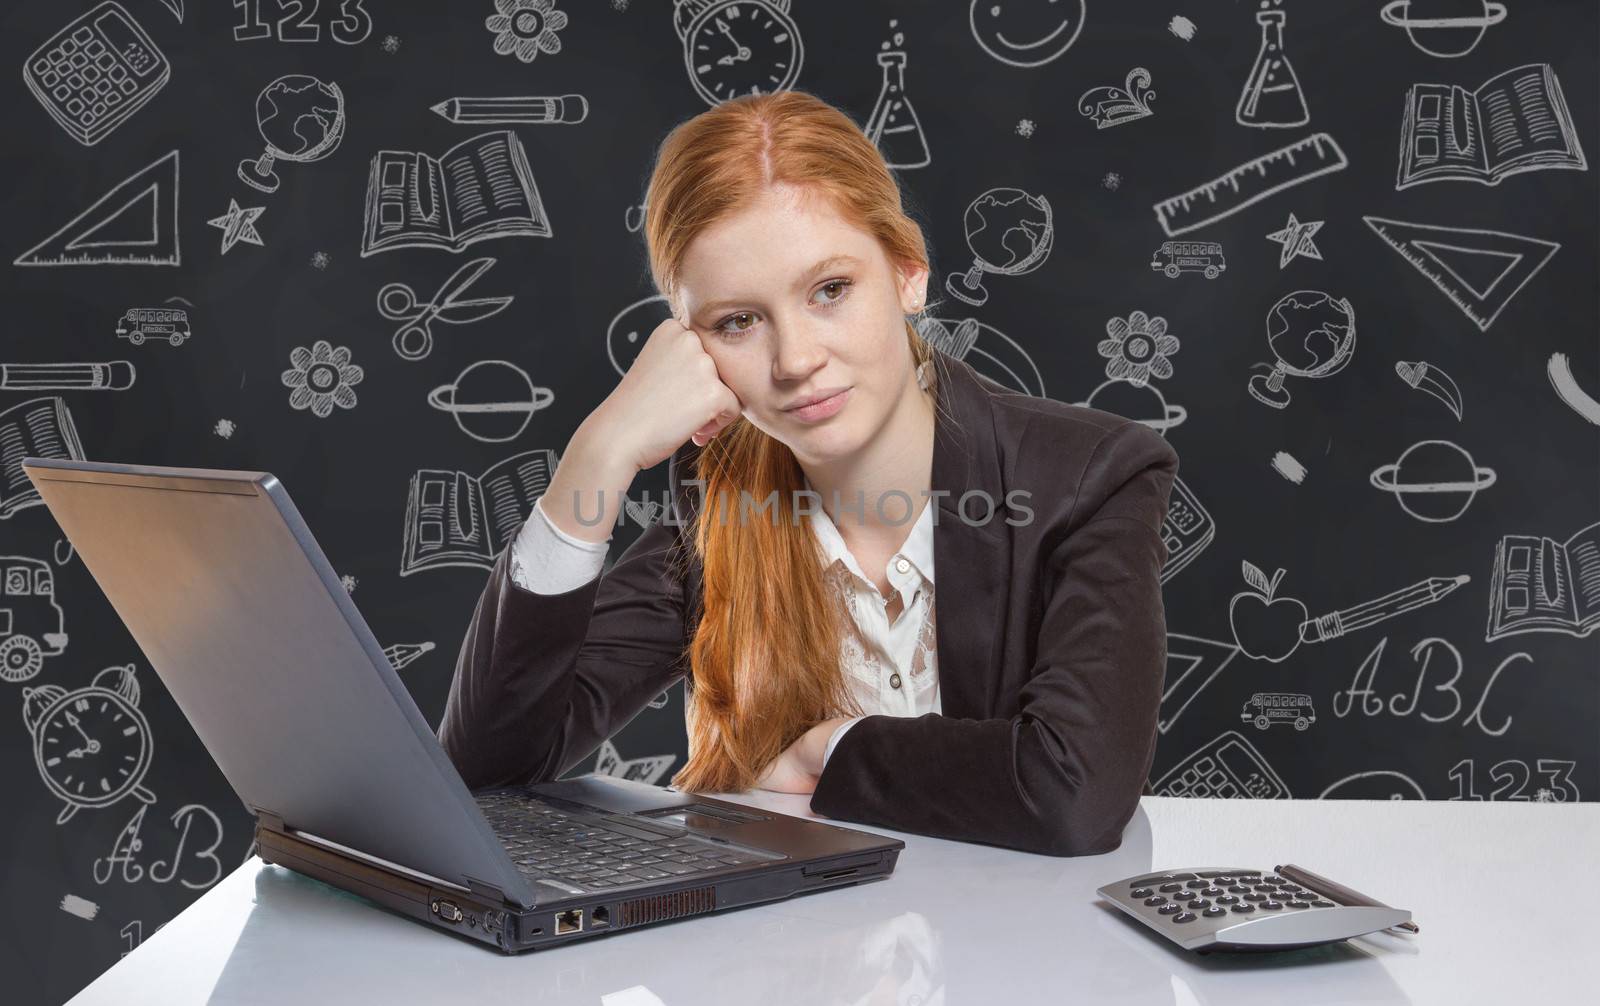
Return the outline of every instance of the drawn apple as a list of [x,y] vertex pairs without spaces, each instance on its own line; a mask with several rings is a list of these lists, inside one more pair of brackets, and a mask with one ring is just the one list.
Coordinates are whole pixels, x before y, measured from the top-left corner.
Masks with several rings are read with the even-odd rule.
[[1276,588],[1286,570],[1279,568],[1269,582],[1261,570],[1246,560],[1241,560],[1243,576],[1252,589],[1234,595],[1229,605],[1229,617],[1235,640],[1243,652],[1252,658],[1280,662],[1292,654],[1300,644],[1300,624],[1306,620],[1307,610],[1303,603],[1291,597],[1275,597]]

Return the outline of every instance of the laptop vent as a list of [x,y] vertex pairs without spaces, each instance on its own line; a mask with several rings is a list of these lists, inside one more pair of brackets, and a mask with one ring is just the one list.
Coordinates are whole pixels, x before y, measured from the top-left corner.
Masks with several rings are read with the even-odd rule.
[[716,908],[714,887],[706,886],[667,894],[634,899],[621,904],[619,914],[621,926],[640,925],[712,911]]

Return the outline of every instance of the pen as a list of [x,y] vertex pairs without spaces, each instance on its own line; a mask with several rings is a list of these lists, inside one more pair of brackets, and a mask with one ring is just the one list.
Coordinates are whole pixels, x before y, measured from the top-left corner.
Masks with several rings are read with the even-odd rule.
[[[1292,864],[1284,864],[1273,867],[1279,875],[1327,896],[1332,900],[1348,906],[1363,906],[1388,908],[1392,907],[1345,886]],[[1415,933],[1421,931],[1416,923],[1408,920],[1393,927]]]
[[547,123],[571,124],[585,121],[588,111],[587,99],[579,94],[555,96],[454,97],[431,106],[431,110],[454,124],[524,124]]

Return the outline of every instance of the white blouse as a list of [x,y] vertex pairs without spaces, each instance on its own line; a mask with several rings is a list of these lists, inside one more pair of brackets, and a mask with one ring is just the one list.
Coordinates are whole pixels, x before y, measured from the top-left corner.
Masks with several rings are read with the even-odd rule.
[[[828,577],[845,602],[852,617],[843,636],[841,662],[850,690],[866,714],[912,716],[941,712],[935,638],[933,535],[934,501],[924,497],[921,511],[899,551],[886,563],[886,578],[901,600],[902,610],[891,625],[887,616],[888,601],[864,573],[828,515],[819,508],[810,516]],[[537,501],[512,546],[510,575],[517,585],[534,593],[562,593],[587,583],[601,572],[611,542],[586,542],[555,527]],[[825,749],[824,766],[842,735],[862,717],[854,717],[834,730]]]

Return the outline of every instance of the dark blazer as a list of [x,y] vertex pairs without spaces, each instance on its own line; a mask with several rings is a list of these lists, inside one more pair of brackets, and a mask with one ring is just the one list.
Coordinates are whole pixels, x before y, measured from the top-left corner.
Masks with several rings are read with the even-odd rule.
[[[1161,530],[1178,464],[1174,449],[1147,426],[1106,412],[1007,390],[962,361],[940,354],[937,393],[954,420],[938,415],[931,477],[935,498],[936,642],[943,714],[865,716],[836,745],[809,803],[816,814],[913,833],[1066,856],[1113,851],[1148,786],[1166,661],[1166,630],[1159,575],[1167,554]],[[555,780],[585,759],[665,689],[690,672],[685,646],[700,618],[701,576],[686,534],[700,501],[691,462],[698,450],[690,441],[668,461],[673,505],[594,580],[561,594],[539,595],[516,585],[508,576],[509,545],[497,559],[466,634],[439,731],[440,740],[469,787]],[[969,489],[989,494],[968,499],[965,516],[957,509]]]

